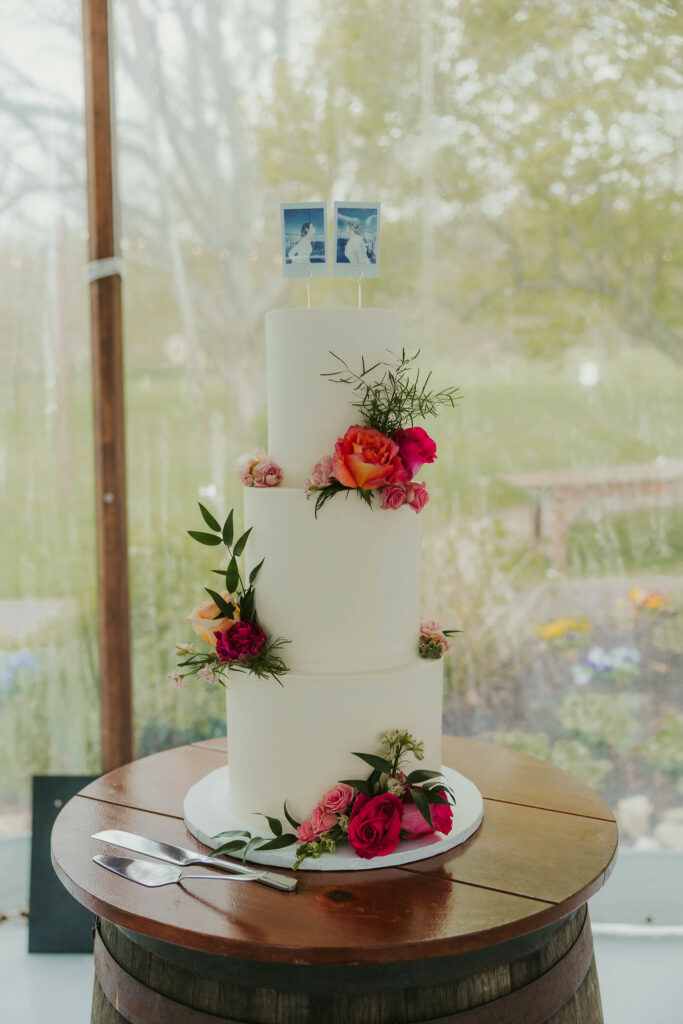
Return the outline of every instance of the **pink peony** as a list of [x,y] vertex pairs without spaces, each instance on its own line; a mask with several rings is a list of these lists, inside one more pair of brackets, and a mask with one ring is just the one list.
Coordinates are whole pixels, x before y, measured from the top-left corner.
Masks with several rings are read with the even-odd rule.
[[315,841],[317,839],[317,835],[310,821],[305,820],[297,828],[296,833],[300,843],[307,843]]
[[321,835],[333,828],[337,821],[337,815],[326,810],[323,804],[318,804],[311,814],[310,822],[313,829],[317,835]]
[[218,634],[216,638],[216,650],[219,662],[223,663],[244,661],[258,654],[266,643],[266,635],[262,628],[255,621],[241,621],[233,624],[226,632]]
[[271,487],[279,485],[283,477],[283,471],[271,458],[266,458],[257,462],[254,466],[252,472],[254,483],[254,487],[258,488]]
[[346,811],[353,799],[354,791],[353,787],[345,783],[339,783],[326,793],[321,802],[322,807],[327,811],[336,814],[341,814]]
[[336,479],[345,487],[367,490],[381,488],[388,484],[402,481],[407,479],[405,467],[399,456],[399,449],[396,443],[376,429],[359,426],[351,426],[343,437],[336,441],[333,463],[333,472]]
[[[450,833],[452,826],[453,811],[451,804],[437,804],[431,805],[432,829],[428,824],[413,801],[403,804],[401,827],[404,836],[409,839],[414,839],[424,835],[431,834],[436,831],[446,835]],[[444,793],[443,789],[438,791]]]
[[373,797],[368,797],[361,793],[356,797],[350,819],[348,836],[349,841],[357,856],[366,859],[387,855],[395,850],[400,839],[402,804],[398,797],[390,793],[386,793]]
[[381,489],[382,509],[397,509],[406,503],[407,491],[406,485],[401,483],[396,483],[385,486]]
[[421,511],[429,500],[429,495],[423,483],[410,483],[406,485],[406,502],[416,513]]
[[308,482],[310,487],[319,488],[323,488],[329,485],[332,476],[333,462],[333,455],[326,455],[316,462]]
[[400,429],[394,433],[393,440],[398,444],[400,457],[404,464],[408,473],[408,479],[412,479],[424,464],[433,463],[436,457],[436,444],[422,427],[411,427],[404,430]]

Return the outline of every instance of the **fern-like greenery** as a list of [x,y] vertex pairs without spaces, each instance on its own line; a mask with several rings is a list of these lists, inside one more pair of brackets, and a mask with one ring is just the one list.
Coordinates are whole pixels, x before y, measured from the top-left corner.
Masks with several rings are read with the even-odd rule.
[[[323,374],[333,382],[351,385],[358,399],[352,404],[359,409],[363,424],[391,437],[398,430],[413,426],[416,420],[437,415],[438,407],[447,406],[454,407],[459,397],[457,387],[449,387],[436,391],[430,389],[431,371],[424,375],[415,365],[420,351],[408,356],[403,348],[400,354],[390,352],[393,362],[379,362],[367,367],[363,358],[359,372],[352,370],[344,360],[333,352],[329,353],[340,363],[339,369]],[[384,370],[378,379],[369,379],[375,370],[383,366]]]

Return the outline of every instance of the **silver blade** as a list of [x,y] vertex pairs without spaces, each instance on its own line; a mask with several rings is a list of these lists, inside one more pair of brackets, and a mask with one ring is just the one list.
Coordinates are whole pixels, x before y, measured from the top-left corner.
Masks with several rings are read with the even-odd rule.
[[[255,872],[242,864],[200,854],[195,851],[156,841],[130,832],[117,830],[104,830],[93,835],[92,838],[96,839],[179,866],[185,866],[193,863],[200,863],[223,870],[252,876]],[[259,873],[258,881],[270,887],[286,892],[294,892],[297,888],[297,879],[272,872]]]
[[113,830],[107,830],[94,834],[92,838],[98,839],[137,853],[141,853],[172,864],[183,866],[193,861],[204,861],[209,860],[197,852],[157,841],[125,831]]
[[96,855],[92,858],[96,863],[125,878],[146,886],[160,886],[176,882],[181,878],[181,869],[169,865],[155,864],[144,861],[107,855]]

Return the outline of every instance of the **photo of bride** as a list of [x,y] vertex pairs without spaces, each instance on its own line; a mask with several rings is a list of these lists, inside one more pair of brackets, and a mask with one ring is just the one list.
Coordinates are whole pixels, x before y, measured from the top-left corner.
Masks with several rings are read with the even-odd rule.
[[334,251],[335,255],[334,274],[340,276],[355,276],[360,273],[365,277],[377,277],[379,273],[379,225],[380,203],[355,204],[336,202],[335,207],[335,234]]
[[328,274],[326,208],[326,203],[300,203],[296,204],[281,204],[282,246],[283,272],[285,277],[323,276]]

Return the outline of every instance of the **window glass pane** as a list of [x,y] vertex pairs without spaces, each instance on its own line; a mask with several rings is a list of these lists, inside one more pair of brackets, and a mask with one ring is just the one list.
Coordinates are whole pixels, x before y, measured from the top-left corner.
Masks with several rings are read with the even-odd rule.
[[94,772],[99,767],[99,751],[93,469],[87,294],[82,272],[87,255],[82,66],[80,11],[72,4],[11,0],[3,5],[0,44],[0,348],[0,492],[2,505],[0,539],[0,836],[29,832],[30,779],[33,774]]
[[[268,309],[305,303],[304,286],[279,276],[279,202],[312,199],[379,199],[383,202],[382,276],[363,285],[364,303],[402,309],[410,348],[420,347],[438,382],[460,384],[463,402],[434,427],[441,455],[429,478],[432,500],[426,521],[424,612],[462,630],[448,664],[445,724],[449,732],[477,735],[546,757],[596,787],[618,811],[626,840],[660,848],[680,843],[682,706],[680,686],[683,514],[681,324],[674,288],[680,273],[674,256],[680,96],[669,7],[626,2],[430,3],[254,3],[235,5],[128,0],[117,7],[123,245],[126,259],[127,402],[137,737],[140,752],[223,729],[223,700],[200,686],[179,695],[166,682],[175,641],[191,638],[183,619],[202,596],[202,572],[211,562],[183,533],[197,521],[197,499],[223,514],[242,500],[233,469],[237,455],[266,441],[262,319]],[[356,286],[333,279],[312,282],[314,305],[354,304]]]

